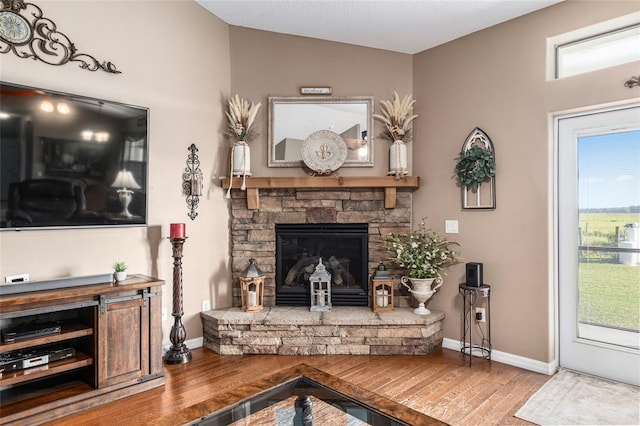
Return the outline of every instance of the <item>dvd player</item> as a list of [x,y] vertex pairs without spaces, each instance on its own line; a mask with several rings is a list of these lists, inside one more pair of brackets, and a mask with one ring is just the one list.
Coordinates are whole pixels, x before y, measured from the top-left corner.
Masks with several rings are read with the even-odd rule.
[[0,373],[7,373],[18,370],[22,369],[22,364],[23,358],[20,354],[10,353],[4,353],[0,355]]
[[19,370],[26,369],[73,357],[76,353],[75,348],[71,347],[53,347],[33,350],[26,352],[17,351],[4,353],[0,354],[0,374],[13,372]]
[[68,358],[74,357],[76,354],[75,348],[71,347],[59,347],[48,350],[47,354],[50,362],[62,360]]
[[31,338],[60,333],[61,331],[61,325],[48,323],[46,324],[38,324],[9,331],[2,331],[2,339],[4,343],[10,343]]

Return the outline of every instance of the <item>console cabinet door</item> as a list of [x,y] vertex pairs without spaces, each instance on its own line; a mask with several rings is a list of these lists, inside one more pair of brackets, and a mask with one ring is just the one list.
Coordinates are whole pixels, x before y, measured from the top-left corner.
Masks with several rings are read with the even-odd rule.
[[98,387],[102,388],[108,386],[130,381],[136,382],[140,378],[149,374],[149,308],[148,299],[142,293],[132,294],[114,294],[106,296],[101,296],[98,326]]

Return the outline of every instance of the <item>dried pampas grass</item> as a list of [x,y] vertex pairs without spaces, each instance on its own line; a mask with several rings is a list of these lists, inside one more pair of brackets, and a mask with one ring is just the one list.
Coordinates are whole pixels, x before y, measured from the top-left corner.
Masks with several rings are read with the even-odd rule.
[[409,141],[411,130],[410,123],[419,116],[410,114],[413,106],[416,101],[412,99],[411,95],[405,96],[401,101],[397,92],[394,92],[394,96],[392,101],[384,100],[380,101],[381,109],[381,114],[373,114],[374,118],[382,122],[386,126],[382,136],[392,141],[399,140]]
[[252,128],[261,103],[255,104],[241,98],[237,94],[228,100],[228,111],[225,113],[228,119],[228,127],[226,133],[230,136],[238,137],[240,141],[247,141],[257,135]]

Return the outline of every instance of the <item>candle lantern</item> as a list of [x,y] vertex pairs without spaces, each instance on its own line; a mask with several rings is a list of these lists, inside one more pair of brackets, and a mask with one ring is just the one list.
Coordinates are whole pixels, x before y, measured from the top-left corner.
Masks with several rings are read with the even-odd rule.
[[322,264],[322,259],[320,258],[314,272],[309,278],[310,294],[310,299],[311,303],[310,307],[310,311],[331,311],[331,274],[326,271],[326,267]]
[[394,297],[394,279],[381,262],[376,271],[372,279],[371,304],[373,312],[386,312],[393,311]]
[[239,278],[240,282],[242,305],[243,310],[247,312],[259,312],[263,310],[264,275],[260,269],[258,268],[256,259],[250,259],[248,267],[242,272]]

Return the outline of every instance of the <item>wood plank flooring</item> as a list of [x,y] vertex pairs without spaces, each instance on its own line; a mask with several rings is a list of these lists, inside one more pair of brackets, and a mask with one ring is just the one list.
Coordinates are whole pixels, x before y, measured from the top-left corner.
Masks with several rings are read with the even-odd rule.
[[422,356],[365,356],[361,355],[289,356],[262,355],[222,356],[205,348],[193,349],[193,359],[189,364],[164,366],[166,387],[148,391],[61,418],[47,424],[81,426],[166,424],[161,419],[174,415],[199,402],[218,397],[240,386],[269,376],[276,372],[303,363],[452,425],[530,425],[526,421],[516,418],[513,414],[551,377],[492,361],[474,359],[471,368],[456,351],[444,349]]

